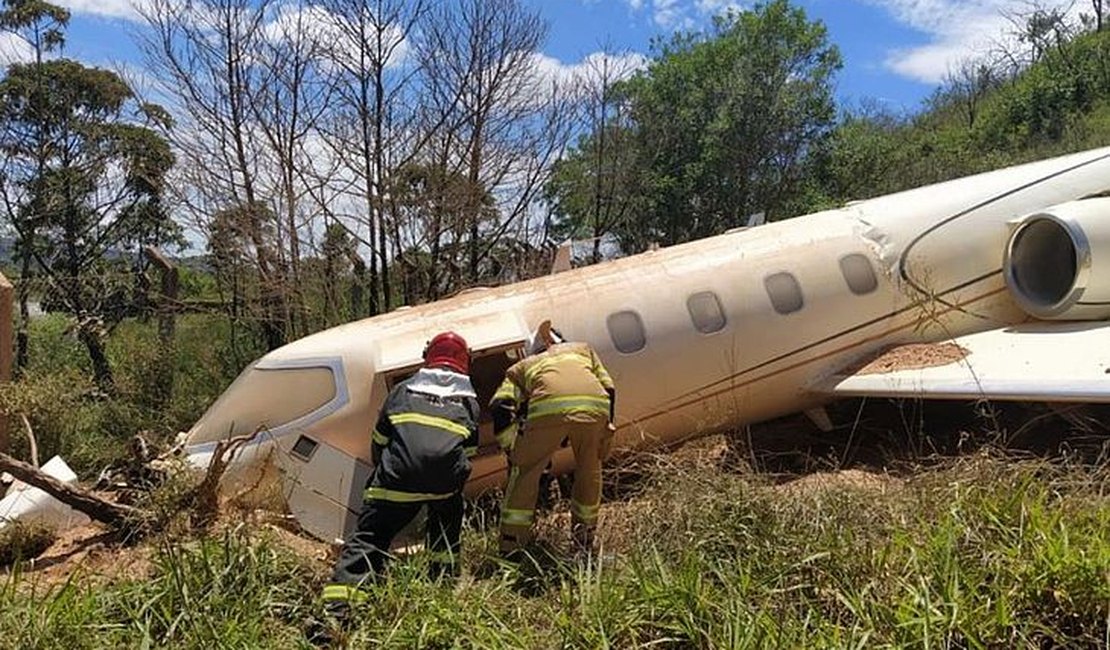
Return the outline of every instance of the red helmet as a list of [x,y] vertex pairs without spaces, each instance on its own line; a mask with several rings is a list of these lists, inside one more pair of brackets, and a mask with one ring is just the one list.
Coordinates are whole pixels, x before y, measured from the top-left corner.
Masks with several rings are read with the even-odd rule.
[[469,370],[470,355],[467,343],[461,336],[453,332],[449,331],[438,334],[429,341],[425,348],[423,355],[425,366],[429,367],[436,366],[442,366],[460,373],[468,374]]

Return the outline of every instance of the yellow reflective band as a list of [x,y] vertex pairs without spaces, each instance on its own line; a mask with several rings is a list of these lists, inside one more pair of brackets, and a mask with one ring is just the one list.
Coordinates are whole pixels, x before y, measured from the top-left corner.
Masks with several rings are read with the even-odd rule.
[[511,450],[515,445],[518,429],[517,424],[515,422],[495,435],[501,449],[506,450]]
[[417,413],[408,412],[390,415],[389,420],[395,425],[410,423],[414,423],[436,428],[442,429],[465,438],[469,436],[470,432],[465,426],[444,418]]
[[477,455],[478,451],[478,447],[464,447],[464,452],[467,457],[472,457]]
[[389,444],[389,438],[376,429],[373,432],[372,437],[373,441],[378,444],[384,446]]
[[322,592],[321,599],[326,602],[335,601],[345,601],[355,603],[360,603],[366,601],[368,596],[365,592],[351,585],[338,583],[333,583],[325,586]]
[[575,518],[585,523],[593,523],[598,518],[600,507],[600,503],[595,505],[588,505],[582,504],[572,499],[571,504],[572,513]]
[[398,491],[376,486],[366,488],[364,492],[364,500],[375,499],[396,502],[413,502],[439,500],[450,498],[454,493],[441,494],[421,493],[414,493]]
[[529,404],[528,419],[555,414],[580,412],[591,413],[608,414],[608,408],[609,402],[607,397],[594,395],[572,395],[546,398]]
[[534,516],[534,510],[526,509],[503,509],[501,512],[501,522],[503,525],[520,526],[531,526]]
[[615,387],[610,376],[604,367],[599,363],[594,365],[594,373],[604,388],[611,389]]
[[519,391],[514,383],[510,380],[505,380],[493,396],[491,401],[502,400],[507,400],[515,402],[519,401]]

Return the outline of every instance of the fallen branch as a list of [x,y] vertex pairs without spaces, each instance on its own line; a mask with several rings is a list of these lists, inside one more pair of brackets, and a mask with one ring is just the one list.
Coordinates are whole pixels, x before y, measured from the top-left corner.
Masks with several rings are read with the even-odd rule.
[[41,467],[38,450],[37,442],[28,418],[25,413],[19,413],[28,441],[32,463],[35,468]]
[[7,472],[20,481],[44,491],[56,499],[96,520],[119,530],[135,530],[145,528],[150,522],[151,518],[148,512],[106,500],[82,489],[62,482],[42,472],[33,466],[0,452],[0,470]]
[[266,429],[261,425],[252,433],[238,436],[217,442],[204,477],[193,493],[193,509],[192,518],[194,525],[200,528],[205,528],[215,519],[218,512],[219,483],[231,462],[242,447],[251,442]]

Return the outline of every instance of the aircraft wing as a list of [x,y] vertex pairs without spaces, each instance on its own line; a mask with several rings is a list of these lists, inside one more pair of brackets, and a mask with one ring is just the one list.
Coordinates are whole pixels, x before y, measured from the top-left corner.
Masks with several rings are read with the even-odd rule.
[[873,357],[833,375],[815,385],[816,391],[837,396],[911,397],[931,399],[982,399],[1053,402],[1110,402],[1110,322],[1073,323],[1033,323],[981,332],[931,344],[909,344],[892,347]]

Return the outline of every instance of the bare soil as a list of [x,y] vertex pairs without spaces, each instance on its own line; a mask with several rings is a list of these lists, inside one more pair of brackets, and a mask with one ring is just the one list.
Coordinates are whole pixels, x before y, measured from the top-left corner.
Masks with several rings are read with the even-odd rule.
[[930,344],[908,344],[896,346],[885,349],[877,355],[849,369],[851,374],[879,374],[897,371],[942,366],[962,360],[968,355],[967,350],[953,343],[934,343]]

